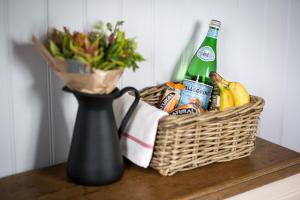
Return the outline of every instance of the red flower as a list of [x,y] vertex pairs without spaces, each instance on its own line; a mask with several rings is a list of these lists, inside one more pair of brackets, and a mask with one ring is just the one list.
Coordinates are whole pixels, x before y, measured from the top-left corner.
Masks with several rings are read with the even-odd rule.
[[108,39],[110,45],[114,43],[115,39],[115,37],[114,33],[111,33]]

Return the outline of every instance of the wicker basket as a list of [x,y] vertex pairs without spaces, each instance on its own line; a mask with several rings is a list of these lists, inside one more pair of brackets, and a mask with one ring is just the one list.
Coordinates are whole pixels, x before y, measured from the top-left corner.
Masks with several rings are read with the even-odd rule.
[[[154,150],[150,166],[156,170],[161,174],[165,176],[170,176],[178,172],[192,169],[216,162],[223,162],[244,157],[249,156],[254,149],[256,135],[260,114],[263,109],[264,101],[261,97],[251,96],[251,103],[241,107],[237,107],[221,112],[215,110],[200,114],[193,114],[177,116],[167,116],[160,119],[156,139]],[[144,89],[140,91],[142,99],[151,105],[156,106],[160,100],[166,86],[158,86]],[[217,91],[214,91],[213,96],[212,108],[215,108]]]

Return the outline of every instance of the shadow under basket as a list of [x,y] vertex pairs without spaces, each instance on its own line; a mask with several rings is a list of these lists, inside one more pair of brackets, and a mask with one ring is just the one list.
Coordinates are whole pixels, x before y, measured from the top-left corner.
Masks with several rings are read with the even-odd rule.
[[[249,156],[254,149],[256,136],[260,114],[263,111],[264,101],[261,97],[251,96],[251,102],[243,106],[231,108],[223,112],[219,112],[216,106],[216,101],[218,92],[215,88],[212,95],[211,110],[207,112],[199,114],[194,114],[171,116],[166,116],[160,119],[158,127],[154,150],[150,166],[164,176],[170,176],[178,172],[192,169],[210,164],[216,162],[224,162]],[[157,86],[143,89],[140,93],[142,99],[151,105],[157,106],[164,92],[166,86]]]

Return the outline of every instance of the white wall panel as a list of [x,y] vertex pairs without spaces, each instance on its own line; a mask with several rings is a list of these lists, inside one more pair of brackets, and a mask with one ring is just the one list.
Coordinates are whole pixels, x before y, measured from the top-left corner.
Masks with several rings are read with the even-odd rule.
[[283,113],[283,117],[282,142],[283,145],[299,152],[300,152],[300,114],[299,116],[300,110],[299,104],[300,100],[300,80],[299,76],[300,72],[300,58],[299,60],[300,53],[299,49],[300,45],[300,39],[299,41],[300,31],[300,23],[299,19],[300,5],[300,1],[294,0],[290,1],[289,11],[288,26],[287,28],[288,32],[286,42],[287,40],[287,50],[285,53],[287,57],[286,62],[286,67],[284,75],[285,78],[283,83],[281,77],[283,74],[279,77],[277,77],[278,82],[284,85],[283,93],[277,94],[277,98],[282,98]]
[[100,19],[101,20],[105,22],[110,22],[114,23],[117,21],[122,19],[123,15],[123,0],[86,0],[87,2],[87,23],[88,27],[92,27],[97,21],[98,23]]
[[[282,107],[285,101],[284,98],[278,98],[279,94],[283,94],[283,81],[279,81],[282,77],[285,67],[285,55],[287,51],[286,47],[287,27],[286,25],[288,13],[288,3],[280,0],[269,0],[265,1],[264,10],[264,23],[262,32],[258,30],[258,34],[262,34],[262,36],[258,37],[263,49],[263,63],[256,70],[252,72],[251,76],[255,78],[249,81],[249,85],[251,81],[255,81],[252,87],[255,93],[264,97],[266,101],[265,109],[262,115],[262,128],[260,134],[264,139],[271,140],[279,145],[282,132]],[[256,84],[256,74],[260,74],[261,79]],[[274,124],[276,124],[276,128],[274,130]]]
[[213,0],[213,7],[211,17],[213,19],[217,19],[221,21],[221,28],[219,32],[217,48],[217,71],[229,80],[233,80],[237,77],[233,77],[235,71],[241,67],[239,61],[237,54],[238,49],[240,41],[238,40],[239,30],[238,28],[239,26],[238,22],[239,18],[237,17],[238,13],[239,4],[238,0],[229,0],[225,1],[219,0]]
[[256,89],[260,89],[254,86],[256,85],[262,84],[263,79],[263,75],[260,74],[259,71],[262,67],[262,62],[263,58],[262,51],[263,53],[262,44],[263,40],[260,34],[263,34],[264,26],[264,2],[259,0],[251,1],[247,1],[239,0],[238,4],[238,8],[236,17],[238,19],[236,23],[235,34],[237,42],[238,43],[235,50],[236,54],[235,59],[238,61],[237,66],[234,70],[230,75],[229,79],[242,82],[252,94],[257,93]]
[[11,131],[12,125],[12,105],[10,101],[11,99],[11,90],[10,92],[11,86],[10,81],[11,79],[10,68],[7,64],[8,52],[7,46],[8,48],[7,39],[8,36],[7,31],[8,26],[7,19],[7,5],[8,1],[0,0],[0,29],[3,33],[0,36],[0,83],[1,87],[0,100],[0,112],[1,110],[0,119],[0,177],[8,175],[15,172],[15,163],[14,144],[13,146],[14,140],[13,133],[15,132]]
[[[236,47],[236,53],[237,65],[230,75],[230,79],[241,82],[248,89],[249,93],[267,98],[268,98],[264,93],[264,87],[262,87],[265,82],[265,75],[259,72],[265,67],[264,65],[264,56],[263,58],[264,50],[264,43],[265,41],[263,37],[265,28],[265,15],[266,1],[261,1],[257,0],[253,1],[247,1],[239,0],[238,5],[237,26],[236,33],[237,31],[236,38],[238,43]],[[270,134],[265,132],[268,128],[268,132],[272,126],[272,120],[262,117],[260,124],[260,129],[258,133],[261,137],[264,137],[264,134]],[[275,135],[274,137],[278,143],[278,135]],[[265,110],[269,108],[264,107]],[[265,111],[262,115],[266,114]]]
[[135,37],[138,42],[138,50],[143,56],[147,60],[139,64],[139,68],[134,72],[130,69],[126,69],[123,78],[123,87],[130,85],[138,88],[139,89],[152,85],[153,85],[154,81],[154,25],[154,0],[129,0],[124,2],[123,9],[123,20],[125,20],[124,28],[125,28],[127,38],[128,37]]
[[[78,104],[76,100],[72,94],[68,93],[62,91],[63,83],[54,73],[51,73],[51,85],[52,119],[53,148],[53,163],[60,163],[66,161],[69,150],[76,116]],[[69,31],[79,30],[83,30],[85,23],[84,9],[85,7],[84,5],[85,1],[81,0],[49,0],[48,4],[49,6],[48,13],[49,27],[55,27],[61,30],[65,26],[71,29]]]
[[70,28],[71,31],[76,30],[81,31],[79,30],[83,30],[85,22],[84,13],[86,8],[84,4],[85,4],[86,0],[62,0],[64,1],[58,0],[48,0],[48,14],[49,26],[61,29],[65,26],[66,27]]
[[50,161],[49,124],[48,92],[47,87],[47,71],[46,64],[33,47],[31,43],[31,36],[33,32],[38,36],[44,35],[46,28],[46,20],[45,16],[46,6],[45,1],[35,0],[20,1],[16,0],[9,0],[9,13],[8,17],[9,21],[9,59],[7,65],[11,67],[12,85],[14,126],[13,128],[15,135],[16,167],[18,172],[49,165]]
[[218,39],[218,71],[227,79],[242,82],[250,93],[264,97],[266,104],[261,120],[259,136],[295,150],[300,151],[299,122],[298,114],[300,110],[297,106],[300,99],[299,80],[298,76],[300,67],[299,57],[300,35],[300,3],[296,0],[247,0],[213,0],[209,1],[201,0],[166,0],[162,1],[156,0],[29,0],[25,1],[11,0],[0,0],[0,83],[2,87],[0,98],[0,177],[8,174],[66,161],[70,145],[78,104],[72,95],[61,91],[63,84],[47,66],[31,45],[31,34],[35,33],[38,37],[45,36],[47,25],[59,28],[66,26],[74,30],[87,30],[96,22],[100,20],[114,22],[121,19],[125,20],[124,29],[128,37],[136,37],[138,44],[138,49],[146,59],[136,72],[126,71],[118,87],[122,87],[130,85],[139,88],[174,80],[178,67],[187,65],[188,60],[199,46],[207,33],[209,21],[213,19],[218,19],[223,22]]

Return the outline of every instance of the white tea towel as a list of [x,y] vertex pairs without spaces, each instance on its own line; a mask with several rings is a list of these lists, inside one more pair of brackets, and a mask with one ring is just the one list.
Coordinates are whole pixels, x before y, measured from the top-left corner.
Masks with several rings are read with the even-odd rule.
[[[121,150],[123,155],[137,165],[146,168],[149,166],[152,156],[156,135],[159,119],[164,116],[169,114],[165,112],[140,100],[135,110],[129,120],[120,140]],[[134,97],[128,94],[124,94],[123,96],[113,101],[113,108],[116,121],[118,128],[129,108],[134,100]]]

